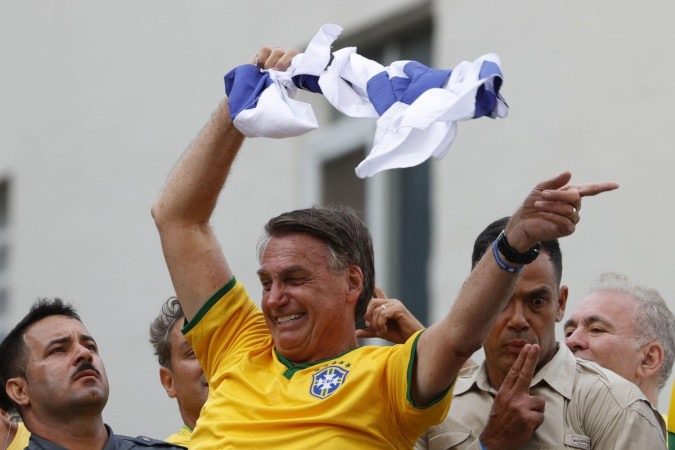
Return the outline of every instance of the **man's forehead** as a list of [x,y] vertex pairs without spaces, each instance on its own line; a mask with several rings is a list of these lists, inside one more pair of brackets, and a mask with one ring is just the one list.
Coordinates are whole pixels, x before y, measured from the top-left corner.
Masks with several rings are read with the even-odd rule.
[[584,298],[579,304],[574,313],[578,318],[588,320],[592,318],[596,320],[599,318],[605,321],[618,321],[624,319],[630,319],[636,303],[635,299],[628,295],[620,292],[604,291],[597,291]]
[[577,308],[573,313],[569,320],[565,324],[565,326],[572,325],[577,326],[582,325],[586,325],[594,323],[601,323],[609,325],[613,324],[612,318],[607,316],[600,311],[594,311],[596,310],[589,311]]
[[328,244],[319,238],[315,236],[305,233],[293,233],[270,237],[270,238],[261,255],[263,260],[273,257],[286,256],[290,257],[295,256],[318,255],[323,256],[327,254],[328,250]]
[[309,268],[304,265],[300,264],[277,265],[269,264],[265,265],[263,262],[257,272],[259,276],[262,275],[270,276],[291,274],[301,272],[306,272],[310,271]]
[[301,233],[284,235],[271,238],[260,258],[260,266],[257,272],[259,277],[270,277],[301,273],[313,273],[324,270],[330,270],[330,253],[328,245],[320,239],[312,235]]
[[49,340],[67,335],[75,331],[81,336],[90,338],[91,335],[82,322],[74,318],[61,315],[53,315],[44,318],[30,325],[24,333],[24,339],[28,341],[30,339],[35,339],[39,341]]
[[[541,292],[546,291],[557,292],[559,288],[555,267],[549,257],[544,258],[538,258],[532,263],[525,266],[522,271],[522,274],[516,285],[515,291],[530,291]],[[543,256],[548,256],[544,254]]]
[[182,332],[184,320],[183,316],[175,321],[171,328],[170,337],[170,345],[172,350],[179,350],[182,345],[187,342]]
[[185,321],[185,316],[181,316],[177,318],[174,322],[171,327],[171,332],[177,332],[181,334],[182,336],[182,329],[184,325]]

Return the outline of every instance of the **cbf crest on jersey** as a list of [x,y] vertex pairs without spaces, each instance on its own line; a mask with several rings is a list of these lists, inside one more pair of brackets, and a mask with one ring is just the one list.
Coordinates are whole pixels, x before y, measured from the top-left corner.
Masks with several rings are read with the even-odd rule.
[[344,382],[349,371],[340,367],[331,365],[314,374],[312,378],[312,384],[310,388],[310,394],[315,397],[322,399],[326,398],[334,393]]

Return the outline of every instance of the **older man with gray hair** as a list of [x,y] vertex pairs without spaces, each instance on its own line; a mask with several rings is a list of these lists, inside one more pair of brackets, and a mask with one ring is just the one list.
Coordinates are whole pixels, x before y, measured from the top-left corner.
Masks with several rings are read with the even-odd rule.
[[632,283],[626,276],[616,273],[603,273],[592,286],[591,292],[578,306],[564,327],[567,345],[577,357],[593,361],[611,370],[637,385],[655,408],[658,396],[670,375],[675,357],[675,316],[668,308],[664,300],[656,290]]

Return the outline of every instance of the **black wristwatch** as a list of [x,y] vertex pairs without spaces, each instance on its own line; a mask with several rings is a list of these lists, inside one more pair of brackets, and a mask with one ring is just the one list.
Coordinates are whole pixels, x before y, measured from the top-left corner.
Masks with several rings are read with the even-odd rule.
[[534,261],[540,253],[540,243],[538,243],[526,252],[525,253],[521,253],[512,247],[508,242],[505,234],[505,230],[502,230],[497,239],[497,246],[501,254],[510,262],[516,264],[528,264]]

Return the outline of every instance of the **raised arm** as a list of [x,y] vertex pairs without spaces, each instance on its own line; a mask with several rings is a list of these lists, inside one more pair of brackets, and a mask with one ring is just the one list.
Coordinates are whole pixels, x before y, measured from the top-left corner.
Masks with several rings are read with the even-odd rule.
[[[232,273],[209,222],[219,194],[225,183],[234,160],[245,138],[234,126],[230,117],[226,98],[219,105],[206,125],[191,144],[172,171],[152,209],[152,214],[159,232],[164,255],[176,293],[187,318],[191,320],[206,300],[232,278]],[[284,71],[297,52],[263,47],[250,62],[266,69],[274,67]]]
[[[417,404],[423,405],[433,400],[451,385],[465,361],[481,346],[500,311],[505,307],[511,296],[519,275],[507,271],[499,266],[490,248],[478,263],[469,276],[447,316],[440,322],[428,328],[421,336],[417,348],[417,361],[413,378],[413,395]],[[566,185],[572,176],[567,172],[541,183],[528,195],[523,204],[512,216],[505,229],[509,244],[523,254],[540,241],[556,239],[573,233],[578,222],[582,197],[597,194],[618,188],[615,183],[601,183],[581,185]],[[504,255],[500,255],[501,260],[505,260]]]

